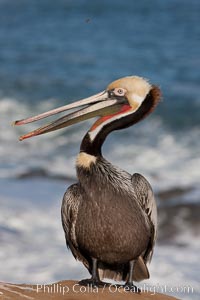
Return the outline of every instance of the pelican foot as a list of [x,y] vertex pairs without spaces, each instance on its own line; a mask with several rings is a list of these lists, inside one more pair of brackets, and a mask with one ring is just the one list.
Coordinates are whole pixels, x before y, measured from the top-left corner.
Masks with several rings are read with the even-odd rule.
[[80,286],[81,285],[91,287],[97,287],[101,288],[107,286],[109,286],[109,284],[105,282],[101,281],[97,279],[89,278],[91,279],[84,279],[78,282]]
[[140,294],[141,292],[141,290],[136,286],[132,283],[126,283],[124,286],[124,290],[129,291],[131,292]]

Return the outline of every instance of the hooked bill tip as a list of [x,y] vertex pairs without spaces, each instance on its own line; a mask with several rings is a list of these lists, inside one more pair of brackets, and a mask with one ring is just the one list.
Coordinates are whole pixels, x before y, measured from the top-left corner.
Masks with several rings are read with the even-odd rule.
[[25,124],[23,119],[21,120],[17,120],[13,122],[12,121],[12,126],[20,125]]
[[19,141],[24,141],[22,140],[26,139],[30,137],[27,133],[27,135],[24,135],[19,137]]
[[27,134],[19,137],[19,141],[22,141],[29,138],[34,136],[37,135],[35,132],[31,132]]
[[20,121],[14,121],[11,123],[11,127],[12,126],[18,125],[18,122]]

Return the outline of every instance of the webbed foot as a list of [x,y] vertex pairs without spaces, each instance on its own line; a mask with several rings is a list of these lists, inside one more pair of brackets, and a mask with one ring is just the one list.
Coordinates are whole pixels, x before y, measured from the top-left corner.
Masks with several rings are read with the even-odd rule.
[[80,285],[92,287],[97,287],[101,288],[107,286],[109,286],[109,284],[105,282],[104,282],[97,279],[92,278],[88,279],[84,279],[78,282],[79,284]]

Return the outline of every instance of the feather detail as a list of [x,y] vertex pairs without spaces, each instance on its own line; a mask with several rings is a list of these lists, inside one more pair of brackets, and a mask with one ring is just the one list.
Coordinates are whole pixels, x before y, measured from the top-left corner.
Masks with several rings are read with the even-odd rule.
[[132,181],[137,198],[138,202],[140,205],[144,213],[144,215],[146,219],[150,224],[151,228],[151,236],[148,247],[146,251],[143,256],[145,263],[150,262],[153,254],[153,250],[155,243],[157,235],[157,208],[156,203],[153,192],[151,186],[147,180],[141,175],[137,173],[134,173],[132,177]]
[[75,231],[75,227],[77,218],[79,205],[81,201],[81,195],[80,188],[79,184],[72,184],[67,190],[63,198],[63,200],[61,210],[61,215],[63,228],[65,233],[65,237],[67,246],[71,251],[74,257],[82,262],[89,271],[90,271],[90,264],[88,260],[80,253],[76,239]]
[[132,280],[136,281],[138,282],[142,280],[147,279],[150,277],[148,269],[142,257],[140,255],[139,257],[135,262],[133,272],[133,276]]

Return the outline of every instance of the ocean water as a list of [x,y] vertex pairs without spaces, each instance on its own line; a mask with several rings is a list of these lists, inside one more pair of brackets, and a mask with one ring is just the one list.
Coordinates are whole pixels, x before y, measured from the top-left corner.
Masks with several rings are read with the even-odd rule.
[[200,145],[200,56],[200,35],[199,18],[200,4],[199,0],[137,1],[114,1],[28,0],[8,1],[0,0],[0,199],[1,203],[0,226],[0,280],[14,282],[50,282],[67,278],[82,278],[88,275],[80,263],[76,263],[66,248],[60,220],[60,208],[62,196],[69,185],[76,180],[75,159],[83,136],[94,120],[22,142],[17,141],[20,135],[38,127],[38,123],[15,128],[10,125],[12,121],[33,115],[74,101],[101,91],[112,81],[120,77],[131,75],[143,76],[161,88],[163,96],[162,100],[154,113],[142,122],[128,129],[110,134],[103,148],[103,154],[107,159],[132,173],[139,172],[146,176],[151,183],[156,194],[160,213],[160,232],[157,246],[151,266],[151,279],[148,283],[153,285],[182,286],[190,285],[194,289],[193,293],[177,293],[181,299],[198,299],[200,277],[199,272],[200,267],[198,255],[200,248],[199,216],[200,202],[200,157],[199,153]]

